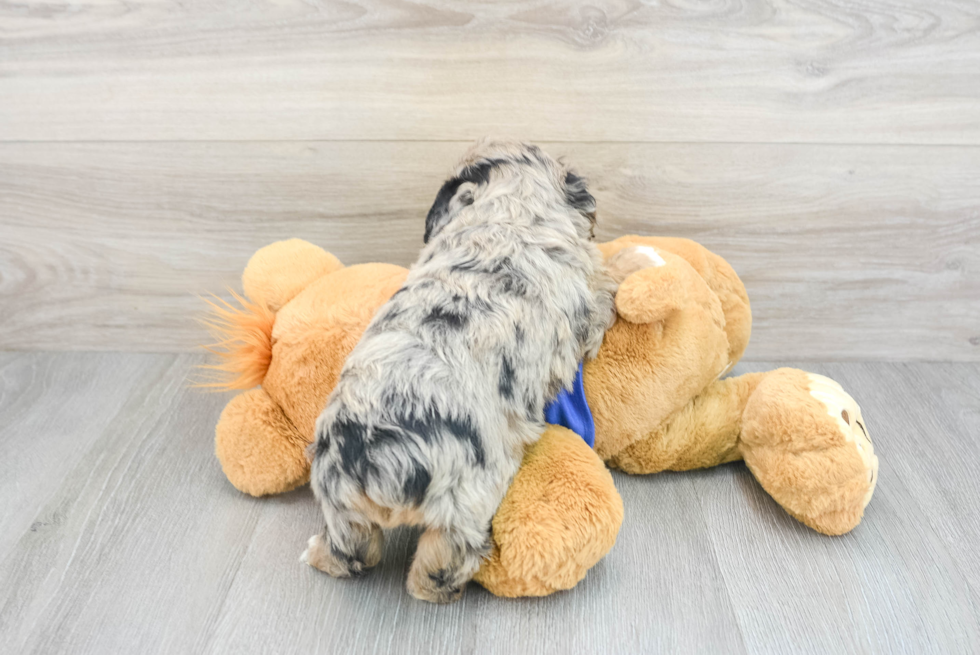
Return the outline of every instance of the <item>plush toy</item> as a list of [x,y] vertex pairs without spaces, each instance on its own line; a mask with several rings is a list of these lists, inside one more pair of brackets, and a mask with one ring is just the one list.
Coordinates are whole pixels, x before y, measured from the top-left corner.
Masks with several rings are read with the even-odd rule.
[[607,333],[598,357],[585,365],[585,389],[596,423],[596,451],[608,465],[633,474],[702,468],[742,459],[764,488],[787,512],[813,529],[832,536],[847,533],[859,523],[875,487],[878,463],[859,406],[834,380],[790,368],[721,379],[745,352],[751,329],[751,313],[745,287],[726,261],[689,239],[624,237],[600,246],[607,261],[626,248],[648,252],[651,266],[641,267],[620,284],[615,301],[620,320]]
[[[695,242],[681,239],[625,237],[600,246],[606,258],[627,269],[615,300],[620,318],[607,333],[598,357],[584,364],[584,391],[594,419],[595,449],[568,429],[549,425],[541,439],[526,451],[524,460],[493,520],[493,549],[475,579],[498,596],[544,595],[574,586],[613,545],[623,518],[623,506],[606,465],[634,474],[707,467],[742,459],[769,494],[793,516],[821,533],[843,534],[857,525],[875,487],[877,462],[857,403],[832,380],[790,368],[719,379],[740,357],[749,339],[751,316],[744,286],[727,263]],[[230,400],[216,426],[216,452],[227,478],[240,490],[256,496],[285,492],[309,481],[307,451],[316,422],[344,362],[377,309],[402,285],[408,269],[386,264],[342,265],[336,258],[310,243],[295,239],[266,246],[252,257],[243,275],[242,307],[215,306],[210,324],[221,337],[216,351],[225,360],[215,367],[228,377],[215,387],[249,389]]]

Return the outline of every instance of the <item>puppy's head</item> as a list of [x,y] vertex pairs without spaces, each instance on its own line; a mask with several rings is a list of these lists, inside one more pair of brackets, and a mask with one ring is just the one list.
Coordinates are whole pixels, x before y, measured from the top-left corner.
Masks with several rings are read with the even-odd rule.
[[561,162],[553,159],[536,146],[515,141],[485,140],[476,144],[463,158],[452,177],[444,183],[427,215],[424,239],[426,243],[446,226],[463,210],[481,199],[502,194],[513,194],[519,198],[537,194],[536,202],[529,204],[533,208],[539,201],[550,206],[563,208],[581,238],[593,239],[596,216],[596,201],[588,191],[585,181]]

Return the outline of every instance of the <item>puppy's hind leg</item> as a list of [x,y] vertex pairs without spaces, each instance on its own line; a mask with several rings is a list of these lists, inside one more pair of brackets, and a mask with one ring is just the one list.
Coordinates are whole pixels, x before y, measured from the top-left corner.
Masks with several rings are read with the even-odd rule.
[[338,510],[323,502],[326,525],[322,533],[310,538],[307,549],[303,553],[300,560],[334,577],[357,577],[373,567],[380,561],[384,541],[381,527],[350,511]]
[[465,587],[479,569],[482,559],[489,553],[489,531],[480,543],[475,543],[466,539],[456,530],[445,530],[430,527],[420,537],[415,555],[408,575],[407,588],[410,594],[418,599],[441,604],[453,603],[461,597]]

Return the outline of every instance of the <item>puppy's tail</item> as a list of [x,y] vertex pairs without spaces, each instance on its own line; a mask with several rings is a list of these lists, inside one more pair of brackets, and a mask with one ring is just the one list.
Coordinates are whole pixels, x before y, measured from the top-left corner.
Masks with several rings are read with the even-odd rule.
[[214,343],[202,347],[218,358],[218,363],[200,366],[211,374],[212,379],[193,385],[197,387],[218,391],[249,389],[262,383],[271,362],[272,354],[272,332],[276,315],[263,301],[253,302],[232,291],[230,292],[238,306],[214,296],[202,299],[210,306],[210,315],[200,320],[213,337]]

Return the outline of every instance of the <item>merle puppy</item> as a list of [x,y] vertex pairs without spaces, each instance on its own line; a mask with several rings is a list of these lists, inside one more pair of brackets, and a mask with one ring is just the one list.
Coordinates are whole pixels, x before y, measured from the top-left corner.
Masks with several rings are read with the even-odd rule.
[[402,288],[381,308],[346,361],[336,387],[317,423],[311,483],[327,520],[323,533],[312,537],[302,560],[336,577],[354,576],[379,562],[384,538],[381,529],[406,524],[424,525],[406,587],[415,598],[441,603],[457,600],[490,548],[491,520],[521,462],[525,447],[541,437],[544,405],[573,380],[580,360],[594,356],[613,317],[614,285],[602,268],[601,255],[592,242],[596,206],[582,179],[532,145],[488,140],[475,146],[440,190],[425,222],[425,246]]

